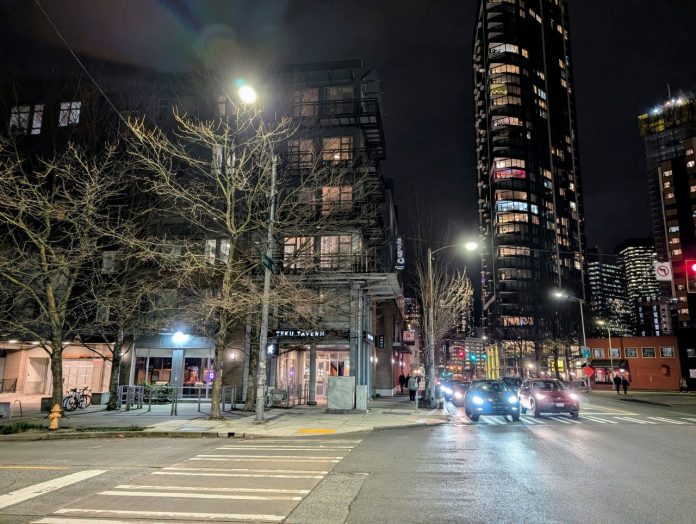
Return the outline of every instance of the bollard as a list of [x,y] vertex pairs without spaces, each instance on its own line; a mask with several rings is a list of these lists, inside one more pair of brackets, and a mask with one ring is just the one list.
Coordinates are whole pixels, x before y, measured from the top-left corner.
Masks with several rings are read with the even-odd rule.
[[50,430],[55,430],[59,429],[58,424],[59,419],[62,418],[60,405],[56,403],[53,406],[50,413],[49,413],[48,417],[50,421],[48,428]]

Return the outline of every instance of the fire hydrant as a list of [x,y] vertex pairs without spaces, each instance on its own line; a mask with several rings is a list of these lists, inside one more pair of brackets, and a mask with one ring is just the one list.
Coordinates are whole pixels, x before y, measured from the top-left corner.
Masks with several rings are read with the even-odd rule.
[[59,429],[58,424],[58,420],[62,417],[60,405],[56,403],[53,406],[50,413],[49,413],[48,417],[50,421],[49,425],[48,430],[55,430]]

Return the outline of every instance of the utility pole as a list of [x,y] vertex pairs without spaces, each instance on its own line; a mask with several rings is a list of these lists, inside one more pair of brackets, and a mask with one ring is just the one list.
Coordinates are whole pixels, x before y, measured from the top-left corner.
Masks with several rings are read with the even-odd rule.
[[433,286],[432,249],[428,248],[427,257],[428,255],[428,294],[429,298],[428,303],[428,356],[430,364],[428,375],[429,384],[428,387],[428,396],[431,402],[435,402],[435,362],[434,339],[434,297]]
[[262,315],[260,333],[259,358],[257,372],[256,413],[255,423],[264,423],[265,392],[266,380],[266,349],[268,338],[269,308],[273,253],[273,236],[275,209],[276,180],[277,158],[272,150],[272,163],[270,197],[270,207],[267,237],[267,247],[264,264],[265,271],[264,276],[264,287],[262,303]]

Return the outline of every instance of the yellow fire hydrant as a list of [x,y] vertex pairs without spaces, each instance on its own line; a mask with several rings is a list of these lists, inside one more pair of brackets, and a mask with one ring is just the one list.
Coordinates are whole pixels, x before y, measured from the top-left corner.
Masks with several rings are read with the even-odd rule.
[[51,430],[55,430],[59,429],[58,424],[59,419],[62,418],[60,405],[56,403],[53,406],[50,413],[49,413],[48,417],[50,421],[48,429]]

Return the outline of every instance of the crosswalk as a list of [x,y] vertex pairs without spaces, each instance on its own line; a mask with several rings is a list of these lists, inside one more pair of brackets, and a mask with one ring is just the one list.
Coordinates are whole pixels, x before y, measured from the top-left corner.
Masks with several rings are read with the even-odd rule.
[[96,523],[127,524],[163,522],[282,522],[311,491],[361,440],[325,440],[265,439],[231,442],[173,465],[161,468],[81,500],[48,516],[32,521],[36,524],[77,524]]
[[521,414],[519,422],[513,422],[501,416],[481,416],[478,422],[470,421],[465,415],[454,420],[456,424],[497,426],[508,425],[525,425],[530,426],[553,425],[603,424],[605,425],[626,424],[655,425],[696,425],[696,417],[676,417],[672,418],[629,414],[621,415],[617,414],[608,415],[581,415],[577,420],[565,415],[545,415],[539,418]]

